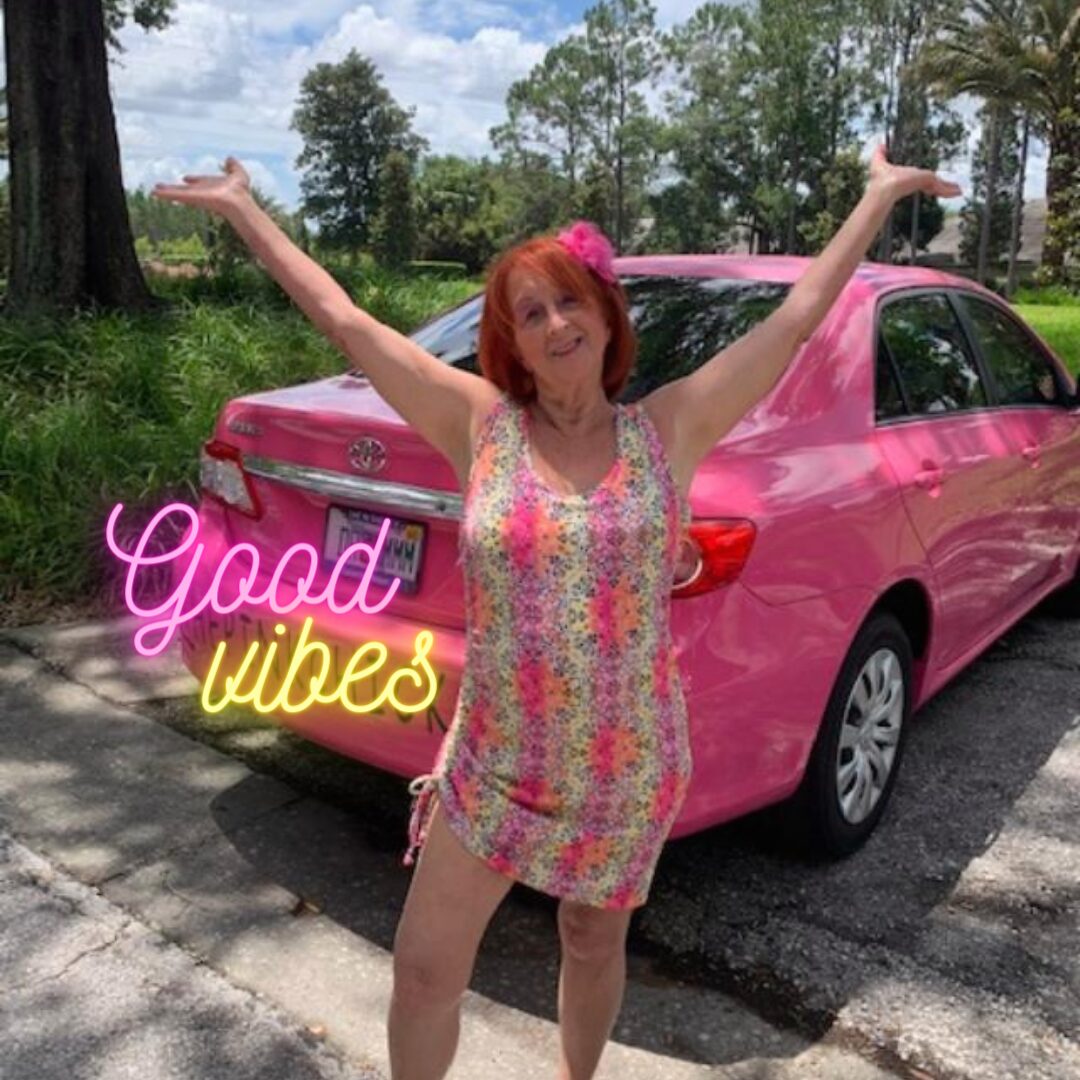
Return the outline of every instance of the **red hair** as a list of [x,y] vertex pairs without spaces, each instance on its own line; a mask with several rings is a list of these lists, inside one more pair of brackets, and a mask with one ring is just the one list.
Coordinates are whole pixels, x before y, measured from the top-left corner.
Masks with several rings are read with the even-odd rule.
[[482,375],[522,405],[536,398],[535,380],[514,355],[514,322],[508,294],[510,272],[519,269],[541,275],[558,288],[566,290],[580,300],[595,302],[603,314],[611,331],[611,337],[604,354],[602,385],[608,399],[613,400],[624,388],[635,363],[636,337],[629,317],[626,295],[620,283],[609,284],[600,279],[565,249],[554,236],[541,236],[520,243],[500,255],[489,269],[479,333],[478,360]]

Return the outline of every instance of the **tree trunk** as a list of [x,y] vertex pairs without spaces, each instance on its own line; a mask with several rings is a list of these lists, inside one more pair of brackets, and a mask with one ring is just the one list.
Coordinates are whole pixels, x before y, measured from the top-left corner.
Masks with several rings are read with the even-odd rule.
[[1071,110],[1062,110],[1054,119],[1049,138],[1046,196],[1047,200],[1047,224],[1042,253],[1041,266],[1049,282],[1064,283],[1066,278],[1064,261],[1068,238],[1066,237],[1073,186],[1080,184],[1080,119],[1072,115]]
[[985,285],[993,209],[1000,170],[1002,116],[999,105],[992,105],[987,118],[990,125],[990,139],[988,151],[988,165],[983,202],[977,258],[976,281]]
[[1029,142],[1030,120],[1029,114],[1025,111],[1023,115],[1021,148],[1017,180],[1012,211],[1011,230],[1007,278],[1005,292],[1006,298],[1011,299],[1016,290],[1018,278],[1018,256],[1021,238],[1026,170]]
[[112,308],[141,311],[156,304],[145,284],[136,258],[122,182],[114,116],[108,86],[107,58],[101,0],[6,0],[4,20],[10,136],[12,235],[7,312],[70,311],[93,303]]

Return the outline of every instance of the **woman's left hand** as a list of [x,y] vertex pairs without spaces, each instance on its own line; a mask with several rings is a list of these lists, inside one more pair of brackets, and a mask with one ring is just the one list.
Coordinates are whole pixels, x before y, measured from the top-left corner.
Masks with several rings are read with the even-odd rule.
[[870,164],[868,188],[877,188],[888,192],[894,202],[917,192],[937,197],[950,198],[962,195],[962,190],[958,184],[942,179],[931,170],[891,164],[887,159],[884,144],[879,144],[873,153]]

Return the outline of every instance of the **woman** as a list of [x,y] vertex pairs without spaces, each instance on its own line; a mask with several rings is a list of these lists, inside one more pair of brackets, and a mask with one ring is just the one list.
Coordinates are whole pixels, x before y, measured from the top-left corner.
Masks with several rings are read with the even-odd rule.
[[469,646],[456,715],[431,775],[417,779],[407,859],[423,844],[394,942],[394,987],[388,1021],[390,1067],[396,1080],[444,1077],[457,1049],[460,1007],[485,927],[515,880],[557,896],[562,959],[558,996],[562,1080],[592,1077],[619,1011],[625,983],[625,941],[631,912],[644,904],[659,853],[684,797],[691,770],[685,708],[669,631],[670,586],[681,533],[689,514],[687,495],[696,464],[774,385],[799,347],[823,319],[897,200],[915,192],[948,197],[961,191],[927,170],[890,165],[881,146],[872,157],[868,187],[856,209],[773,314],[692,374],[669,383],[630,407],[614,403],[633,366],[634,338],[606,239],[583,222],[554,238],[533,239],[505,253],[490,270],[480,333],[481,377],[454,369],[357,308],[328,274],[295,247],[251,199],[247,172],[230,157],[223,176],[186,177],[183,185],[157,185],[153,194],[223,215],[302,310],[371,380],[378,393],[453,464],[467,499],[462,534]]

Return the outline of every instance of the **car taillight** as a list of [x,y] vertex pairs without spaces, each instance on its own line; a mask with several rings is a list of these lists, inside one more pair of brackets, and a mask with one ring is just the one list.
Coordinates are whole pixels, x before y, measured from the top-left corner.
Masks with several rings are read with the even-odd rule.
[[746,519],[700,519],[692,522],[683,543],[676,569],[676,583],[671,591],[674,598],[686,598],[710,591],[735,580],[745,565],[756,536],[756,526]]
[[218,440],[212,440],[203,445],[200,460],[200,484],[203,492],[218,499],[227,505],[254,518],[260,518],[262,511],[250,479],[243,469],[241,452],[235,447]]

